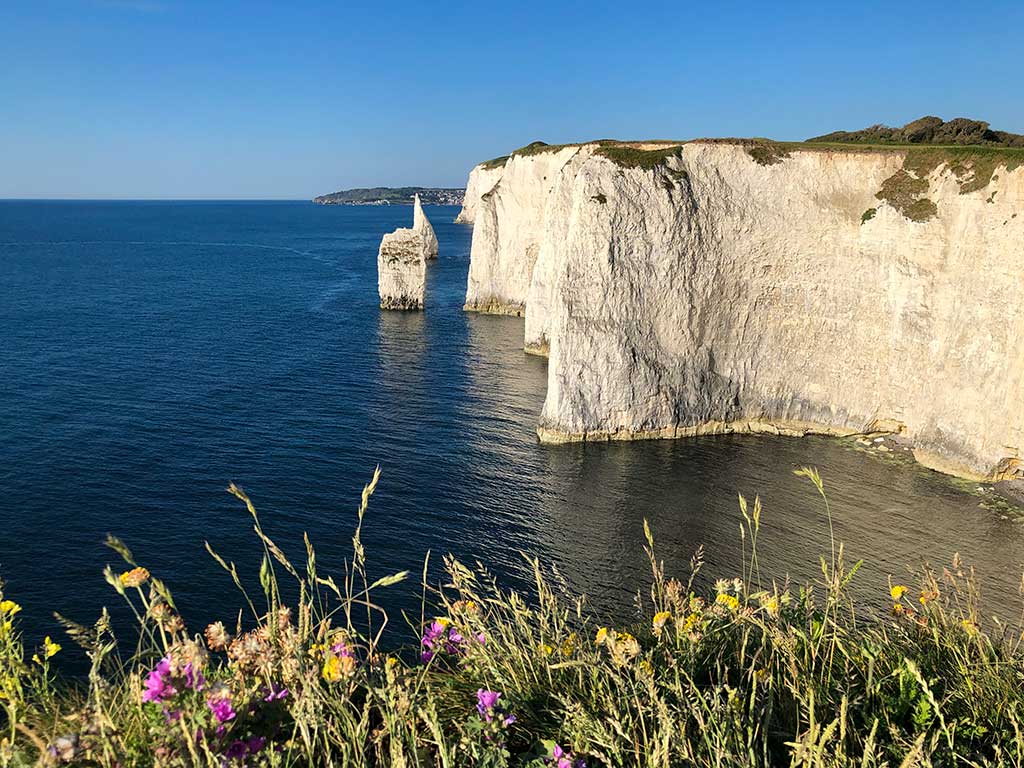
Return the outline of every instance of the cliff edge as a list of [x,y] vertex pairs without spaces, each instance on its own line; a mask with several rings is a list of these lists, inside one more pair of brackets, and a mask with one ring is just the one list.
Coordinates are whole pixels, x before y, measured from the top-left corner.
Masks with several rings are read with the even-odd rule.
[[473,169],[465,198],[475,220],[465,308],[525,315],[525,347],[549,357],[548,390],[537,433],[543,441],[637,439],[739,431],[844,434],[895,430],[914,443],[918,459],[940,470],[968,477],[1008,477],[1018,471],[1024,439],[1024,234],[1024,151],[961,147],[884,148],[714,139],[684,143],[611,143],[525,148],[494,167]]

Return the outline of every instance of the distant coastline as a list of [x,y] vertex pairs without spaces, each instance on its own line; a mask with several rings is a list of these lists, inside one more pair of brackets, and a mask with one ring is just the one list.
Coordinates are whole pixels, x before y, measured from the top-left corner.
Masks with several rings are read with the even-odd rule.
[[388,187],[377,187],[375,188],[359,188],[339,191],[313,198],[314,203],[324,205],[412,205],[414,196],[418,194],[424,205],[462,205],[465,192],[464,188],[435,188],[413,187],[392,188]]

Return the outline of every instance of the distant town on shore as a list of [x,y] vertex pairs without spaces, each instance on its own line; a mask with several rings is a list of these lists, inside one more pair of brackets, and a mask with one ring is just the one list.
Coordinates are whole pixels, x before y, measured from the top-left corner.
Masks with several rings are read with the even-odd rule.
[[397,188],[383,187],[359,188],[339,191],[313,198],[314,203],[325,205],[412,205],[415,195],[419,195],[423,205],[462,205],[465,191],[463,188],[440,188],[406,187]]

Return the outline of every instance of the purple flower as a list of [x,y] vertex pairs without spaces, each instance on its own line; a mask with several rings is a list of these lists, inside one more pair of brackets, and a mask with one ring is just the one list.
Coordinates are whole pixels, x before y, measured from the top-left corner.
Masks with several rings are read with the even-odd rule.
[[255,736],[247,740],[246,745],[248,754],[253,755],[263,750],[266,744],[266,738],[261,736]]
[[582,759],[575,759],[571,752],[556,744],[553,748],[552,757],[546,760],[547,763],[552,765],[556,768],[586,768],[586,762]]
[[495,709],[501,696],[500,692],[493,691],[482,689],[478,689],[477,696],[477,712],[488,722],[492,721]]
[[218,722],[222,724],[234,719],[236,715],[229,698],[225,696],[210,697],[207,701],[207,705]]
[[289,695],[289,690],[285,687],[278,687],[276,684],[272,683],[267,691],[266,695],[264,697],[264,702],[271,702],[284,699]]
[[202,691],[205,685],[205,679],[201,671],[194,669],[192,663],[186,663],[183,670],[184,675],[187,687],[197,691]]
[[176,695],[177,691],[171,683],[171,659],[165,656],[148,675],[145,684],[146,689],[141,696],[144,703],[153,702],[161,702]]
[[441,622],[433,621],[423,634],[421,641],[424,650],[421,654],[421,659],[424,663],[428,663],[432,660],[442,643],[442,639],[445,632],[445,627]]
[[240,740],[236,740],[232,742],[224,753],[224,757],[229,760],[236,759],[243,759],[246,757],[248,750],[246,743]]

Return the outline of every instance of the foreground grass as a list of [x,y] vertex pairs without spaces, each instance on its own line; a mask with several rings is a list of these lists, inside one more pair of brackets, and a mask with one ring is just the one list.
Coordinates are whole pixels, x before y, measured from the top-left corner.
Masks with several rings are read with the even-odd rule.
[[[139,636],[131,649],[117,646],[105,610],[92,628],[63,623],[92,660],[88,680],[78,685],[54,680],[60,645],[50,638],[37,652],[23,647],[13,595],[0,595],[0,765],[532,766],[812,766],[1017,765],[1024,762],[1021,627],[982,626],[973,574],[957,561],[940,573],[925,571],[916,585],[890,584],[891,617],[863,619],[848,590],[858,566],[845,567],[842,546],[831,541],[818,582],[797,588],[768,581],[757,565],[761,504],[740,499],[746,556],[741,572],[717,583],[713,594],[696,594],[694,577],[702,566],[699,552],[682,581],[666,575],[645,527],[653,581],[632,627],[601,627],[589,616],[583,599],[567,596],[534,560],[535,589],[527,596],[503,589],[485,569],[445,559],[445,584],[420,587],[431,617],[412,624],[415,644],[391,656],[381,648],[380,637],[388,618],[373,596],[406,580],[403,572],[369,584],[359,529],[377,478],[363,492],[350,562],[338,580],[320,573],[314,549],[306,539],[306,562],[297,569],[264,533],[253,505],[240,489],[230,488],[249,511],[263,554],[258,599],[246,594],[234,565],[210,551],[242,593],[243,612],[198,634],[184,625],[167,585],[136,563],[130,551],[116,539],[107,542],[128,562],[123,574],[107,569],[106,580],[135,610]],[[283,607],[280,578],[296,582],[298,603]],[[804,468],[803,474],[821,493],[823,514],[830,514],[818,472]]]

